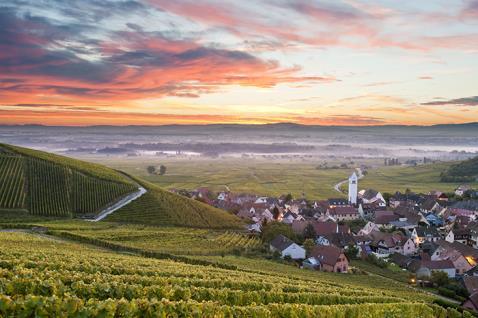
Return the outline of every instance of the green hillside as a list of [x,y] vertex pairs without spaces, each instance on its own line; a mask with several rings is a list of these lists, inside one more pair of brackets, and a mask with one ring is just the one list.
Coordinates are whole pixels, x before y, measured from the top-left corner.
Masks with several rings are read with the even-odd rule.
[[442,173],[441,178],[441,182],[476,182],[478,179],[478,156],[473,158],[469,159],[453,165],[448,168],[447,170]]
[[201,202],[171,193],[160,188],[160,187],[148,182],[136,180],[149,191],[129,204],[109,215],[105,220],[108,221],[128,223],[137,223],[151,225],[161,225],[184,226],[203,228],[234,228],[239,227],[243,224],[237,217],[222,210],[210,206]]
[[146,194],[110,215],[106,220],[124,223],[134,223],[152,225],[182,226],[208,228],[238,228],[243,226],[242,222],[235,216],[197,201],[186,198],[166,191],[157,186],[138,179],[134,180],[114,170],[101,165],[86,162],[44,152],[4,144],[0,144],[0,211],[6,217],[11,218],[13,212],[23,216],[26,210],[30,215],[41,216],[66,217],[91,216],[95,215],[105,207],[126,195],[137,190],[136,182],[141,184],[149,190]]
[[431,295],[418,291],[403,284],[379,277],[359,274],[336,274],[302,270],[275,262],[243,259],[239,265],[226,267],[211,266],[192,259],[156,259],[115,253],[70,242],[48,239],[25,233],[4,233],[0,234],[0,248],[2,255],[0,266],[0,316],[5,317],[305,317],[424,317],[463,317],[456,310],[443,308],[433,303],[434,299]]
[[[66,217],[86,215],[94,215],[109,204],[129,193],[134,192],[137,188],[135,184],[125,177],[113,170],[102,166],[44,152],[4,144],[0,144],[0,205],[1,212],[26,211],[30,214],[40,216]],[[13,213],[8,213],[9,217]]]

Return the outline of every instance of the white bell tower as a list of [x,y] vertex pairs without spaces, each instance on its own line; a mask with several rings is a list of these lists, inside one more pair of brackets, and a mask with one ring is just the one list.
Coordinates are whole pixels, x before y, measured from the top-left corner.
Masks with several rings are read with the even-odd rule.
[[349,177],[348,194],[348,200],[350,204],[357,204],[358,188],[358,178],[355,172]]

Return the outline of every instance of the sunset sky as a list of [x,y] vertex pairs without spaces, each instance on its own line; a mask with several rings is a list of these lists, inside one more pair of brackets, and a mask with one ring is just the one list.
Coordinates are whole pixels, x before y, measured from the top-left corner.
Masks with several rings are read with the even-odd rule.
[[398,1],[343,1],[283,0],[271,1],[135,0],[125,1],[97,0],[9,0],[0,2],[0,124],[91,125],[134,125],[289,122],[325,125],[361,125],[458,123],[478,121],[478,0]]

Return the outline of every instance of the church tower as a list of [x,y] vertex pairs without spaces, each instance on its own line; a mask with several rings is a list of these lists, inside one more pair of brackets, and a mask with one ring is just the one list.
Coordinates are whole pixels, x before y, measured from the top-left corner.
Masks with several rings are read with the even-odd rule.
[[358,178],[355,172],[349,177],[348,194],[348,200],[350,204],[357,204],[358,188]]

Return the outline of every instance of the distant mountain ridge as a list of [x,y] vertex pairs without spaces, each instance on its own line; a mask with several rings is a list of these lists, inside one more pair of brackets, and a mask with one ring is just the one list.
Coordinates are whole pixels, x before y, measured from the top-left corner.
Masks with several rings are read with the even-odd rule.
[[451,124],[419,125],[392,124],[374,125],[310,125],[288,122],[281,123],[251,124],[220,123],[214,124],[176,124],[154,125],[99,125],[77,126],[62,126],[35,124],[13,125],[0,125],[0,127],[22,127],[26,128],[30,127],[35,128],[71,128],[75,129],[94,128],[126,128],[130,127],[137,128],[195,128],[193,127],[200,128],[297,128],[301,129],[324,128],[351,128],[355,129],[386,128],[421,128],[425,129],[430,128],[444,128],[457,127],[478,128],[478,122],[474,122]]

